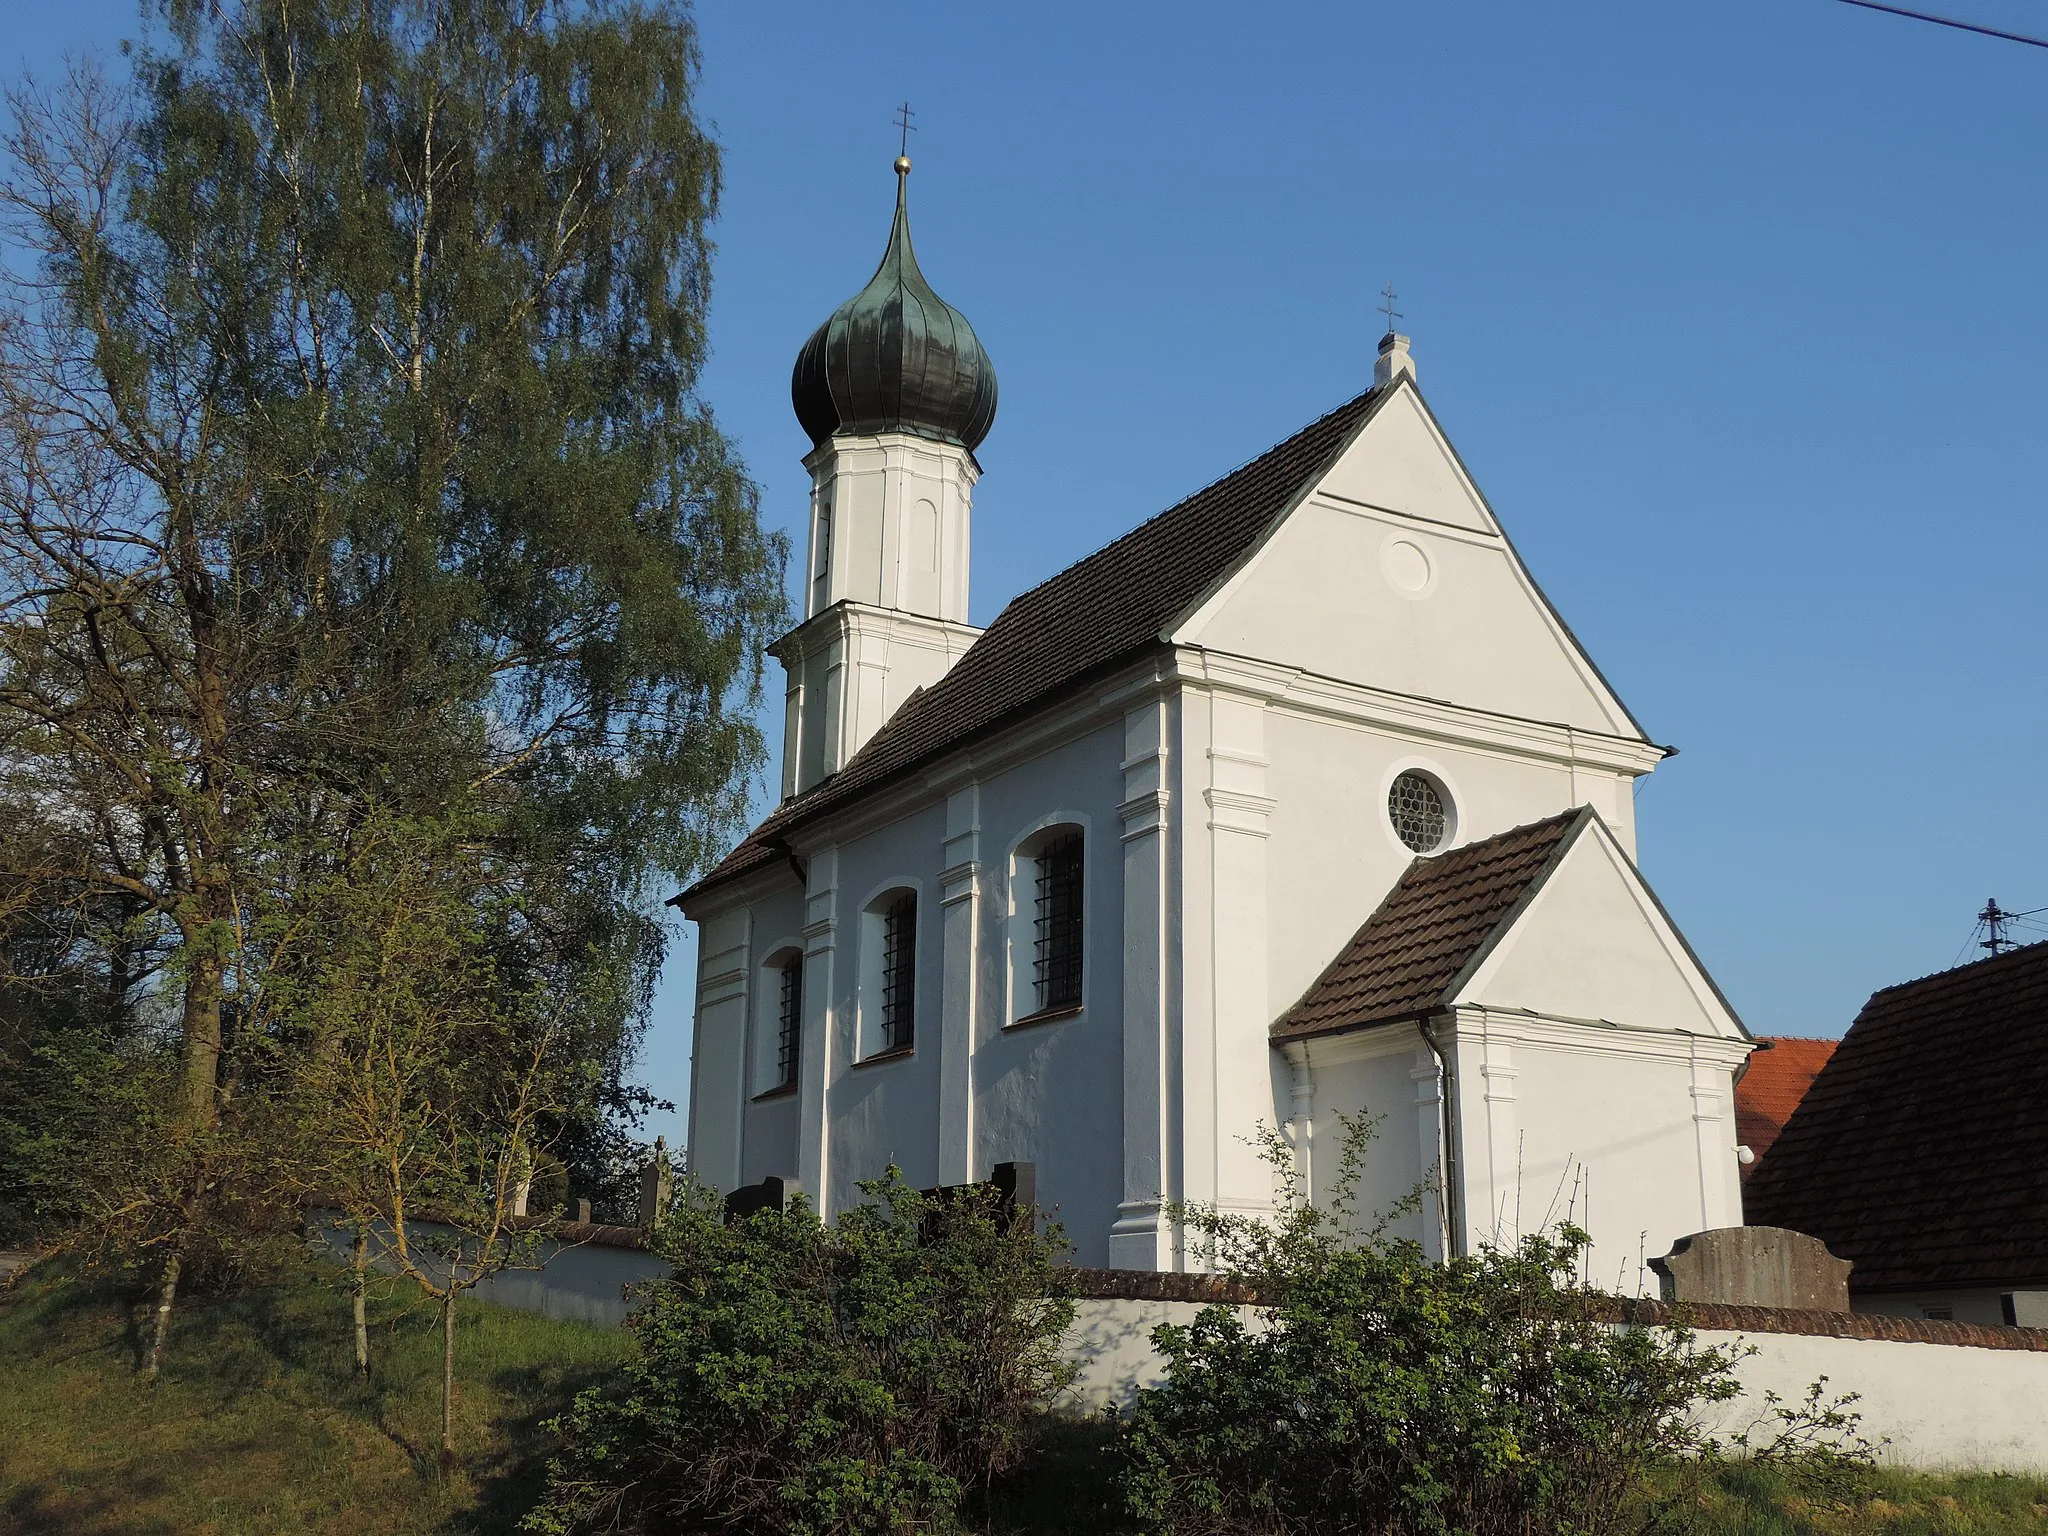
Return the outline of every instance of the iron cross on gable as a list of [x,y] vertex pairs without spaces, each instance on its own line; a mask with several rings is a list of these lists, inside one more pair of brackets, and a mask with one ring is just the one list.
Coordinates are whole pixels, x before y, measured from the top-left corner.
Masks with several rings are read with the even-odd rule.
[[1394,305],[1397,295],[1389,281],[1382,291],[1383,304],[1380,309],[1387,319],[1387,330],[1391,335],[1395,330],[1395,321],[1404,317],[1403,313],[1395,309]]
[[899,107],[893,120],[895,124],[901,130],[899,154],[907,155],[907,147],[908,133],[916,130],[910,119],[915,115],[906,100]]

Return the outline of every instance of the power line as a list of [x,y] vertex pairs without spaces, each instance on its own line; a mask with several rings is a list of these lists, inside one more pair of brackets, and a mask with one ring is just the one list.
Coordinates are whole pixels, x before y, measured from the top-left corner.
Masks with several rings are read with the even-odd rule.
[[2048,39],[2002,30],[1979,24],[1882,3],[1878,0],[1840,0],[1843,3],[1972,33],[2048,49]]

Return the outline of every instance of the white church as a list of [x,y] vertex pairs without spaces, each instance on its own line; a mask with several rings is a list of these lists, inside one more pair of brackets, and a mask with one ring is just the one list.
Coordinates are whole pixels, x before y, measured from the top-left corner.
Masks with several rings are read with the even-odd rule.
[[969,624],[971,502],[997,400],[992,364],[963,316],[935,296],[912,255],[901,158],[895,219],[880,268],[801,349],[792,383],[796,415],[814,443],[804,619],[773,648],[788,675],[780,806],[677,903],[700,927],[690,1164],[726,1191],[777,1175],[831,1213],[892,1162],[917,1186],[966,1183],[1023,1160],[1083,1264],[1155,1271],[1202,1268],[1202,1251],[1171,1219],[1175,1201],[1256,1214],[1274,1206],[1274,1174],[1251,1143],[1262,1122],[1287,1134],[1314,1198],[1329,1196],[1339,1113],[1379,1118],[1360,1202],[1372,1211],[1423,1185],[1434,1191],[1405,1228],[1435,1252],[1468,1250],[1570,1213],[1594,1235],[1593,1278],[1634,1288],[1638,1257],[1742,1218],[1732,1097],[1750,1038],[1638,871],[1633,787],[1670,752],[1649,739],[1538,587],[1421,394],[1406,337],[1383,338],[1370,390],[1009,603],[984,631]]

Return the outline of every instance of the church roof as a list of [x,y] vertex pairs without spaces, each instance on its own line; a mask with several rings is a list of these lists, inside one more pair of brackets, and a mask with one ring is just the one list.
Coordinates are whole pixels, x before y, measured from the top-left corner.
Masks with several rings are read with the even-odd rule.
[[1399,385],[1390,384],[1359,395],[1226,476],[1014,599],[939,681],[909,699],[840,771],[775,810],[717,867],[675,901],[679,903],[724,882],[787,857],[782,839],[798,827],[871,791],[1156,648],[1170,625],[1223,579],[1275,521],[1311,488],[1365,420]]
[[2048,1284],[2048,1062],[2048,941],[1877,992],[1869,999],[1744,1189],[1746,1220],[1811,1233],[1855,1265],[1850,1279],[1857,1288],[1920,1289],[1952,1286]]
[[1764,1156],[1782,1132],[1783,1127],[1839,1044],[1836,1040],[1776,1036],[1759,1038],[1757,1051],[1752,1055],[1735,1091],[1737,1142],[1749,1147],[1758,1161],[1744,1170],[1744,1179],[1752,1177]]
[[1275,1020],[1270,1033],[1276,1043],[1416,1018],[1448,1004],[1466,978],[1534,896],[1595,813],[1583,807],[1436,855],[1416,858],[1383,901],[1300,1000]]

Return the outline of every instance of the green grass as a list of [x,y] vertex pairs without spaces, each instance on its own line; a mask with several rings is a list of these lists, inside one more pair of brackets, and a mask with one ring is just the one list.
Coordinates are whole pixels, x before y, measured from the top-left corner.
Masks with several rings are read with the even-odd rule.
[[1688,1536],[2039,1536],[2048,1530],[2048,1481],[1998,1474],[1929,1475],[1893,1470],[1870,1470],[1855,1475],[1847,1488],[1818,1493],[1782,1467],[1732,1462],[1698,1474],[1676,1511],[1678,1531]]
[[[459,1470],[446,1479],[437,1471],[439,1338],[435,1313],[391,1285],[371,1305],[374,1379],[364,1386],[351,1374],[348,1313],[334,1270],[309,1268],[279,1285],[228,1300],[199,1300],[181,1309],[164,1381],[149,1388],[134,1375],[147,1310],[45,1272],[0,1293],[0,1531],[9,1536],[278,1536],[312,1532],[370,1536],[509,1532],[534,1498],[549,1445],[539,1425],[629,1352],[630,1336],[469,1302],[459,1311]],[[2048,1536],[2048,1481],[1992,1475],[1929,1476],[1890,1471],[1865,1473],[1845,1496],[1821,1497],[1781,1469],[1734,1463],[1686,1478],[1670,1536]],[[987,1500],[980,1524],[1002,1536],[1044,1536],[1114,1529],[1102,1424],[1055,1421],[1037,1462]]]
[[371,1300],[373,1380],[364,1385],[352,1376],[348,1306],[332,1270],[310,1268],[281,1284],[227,1300],[197,1300],[180,1308],[164,1378],[152,1388],[135,1376],[146,1309],[55,1275],[32,1274],[0,1297],[0,1530],[12,1536],[156,1536],[268,1536],[315,1531],[367,1536],[508,1531],[532,1500],[548,1448],[540,1424],[630,1350],[629,1336],[468,1301],[458,1310],[458,1470],[446,1478],[438,1472],[439,1339],[437,1314],[392,1283]]

